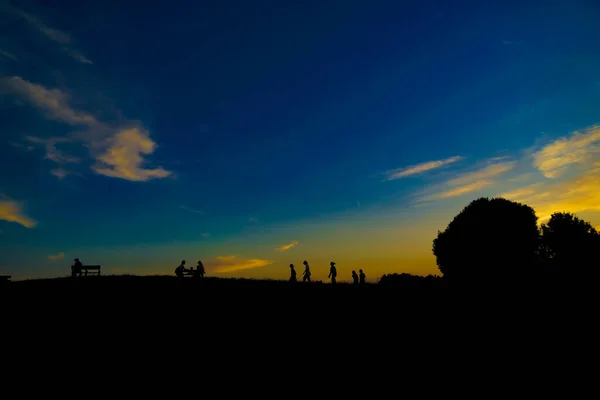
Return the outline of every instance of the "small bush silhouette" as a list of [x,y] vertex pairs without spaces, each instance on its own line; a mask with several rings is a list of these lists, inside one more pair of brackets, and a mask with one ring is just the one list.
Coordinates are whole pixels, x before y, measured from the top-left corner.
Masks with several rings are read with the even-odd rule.
[[517,275],[530,274],[534,272],[539,244],[539,233],[535,211],[529,206],[501,198],[479,198],[467,205],[449,224],[443,232],[439,232],[433,243],[433,250],[439,270],[446,279],[456,281],[490,280],[503,281],[513,278]]
[[440,285],[441,277],[432,275],[422,276],[418,275],[414,275],[406,273],[394,273],[390,274],[384,274],[379,280],[378,284],[382,286],[407,287],[422,287],[429,286],[431,287]]

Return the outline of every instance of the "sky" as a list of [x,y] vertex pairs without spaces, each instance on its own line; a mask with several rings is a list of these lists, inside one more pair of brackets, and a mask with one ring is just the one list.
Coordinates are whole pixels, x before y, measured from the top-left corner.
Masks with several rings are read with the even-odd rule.
[[19,279],[66,276],[75,256],[85,264],[102,264],[103,274],[172,274],[182,259],[191,267],[202,259],[209,276],[287,279],[291,262],[301,274],[304,260],[309,262],[314,280],[327,280],[330,260],[336,262],[339,280],[351,280],[351,270],[363,269],[370,283],[387,273],[439,274],[432,251],[432,240],[468,202],[480,197],[501,196],[531,205],[542,223],[555,211],[570,211],[600,228],[600,4],[593,1],[337,1],[180,1],[139,3],[134,1],[0,1],[0,273]]

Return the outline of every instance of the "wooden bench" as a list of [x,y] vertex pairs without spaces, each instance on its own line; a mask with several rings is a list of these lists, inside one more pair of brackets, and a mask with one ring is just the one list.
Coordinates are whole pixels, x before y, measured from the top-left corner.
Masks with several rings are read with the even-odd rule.
[[181,273],[183,278],[190,277],[201,277],[198,275],[198,271],[194,269],[195,270],[191,270],[187,269]]
[[101,273],[101,265],[85,265],[81,267],[81,271],[84,273],[84,276],[88,276],[88,273],[99,276]]

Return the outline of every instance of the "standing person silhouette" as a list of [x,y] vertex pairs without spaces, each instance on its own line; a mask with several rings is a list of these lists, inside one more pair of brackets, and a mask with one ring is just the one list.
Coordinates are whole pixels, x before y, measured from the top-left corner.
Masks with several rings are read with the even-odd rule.
[[331,282],[332,284],[336,284],[336,280],[337,272],[335,265],[335,262],[332,261],[330,264],[330,272],[328,276],[328,278],[331,278]]
[[357,275],[355,270],[352,271],[353,284],[358,284],[359,282],[359,276]]
[[205,268],[202,262],[199,259],[197,266],[196,272],[196,276],[200,278],[203,278],[205,274]]
[[365,274],[362,269],[359,269],[360,284],[365,284],[365,278],[366,278]]
[[305,281],[311,282],[310,276],[311,276],[310,268],[308,263],[306,260],[302,263],[305,265],[305,269],[303,273],[303,282],[307,282]]
[[289,282],[295,283],[297,281],[296,276],[296,272],[293,264],[290,264],[290,277]]

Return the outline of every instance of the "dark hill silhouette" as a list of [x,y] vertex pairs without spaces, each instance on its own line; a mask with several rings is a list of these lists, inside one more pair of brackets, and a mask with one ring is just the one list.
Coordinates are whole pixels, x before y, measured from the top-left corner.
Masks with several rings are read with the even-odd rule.
[[[47,279],[7,282],[0,289],[4,331],[23,340],[24,346],[16,346],[11,336],[4,341],[8,348],[28,349],[35,346],[57,347],[61,356],[70,349],[90,358],[90,348],[101,349],[103,343],[119,343],[119,353],[112,358],[112,363],[131,358],[131,352],[142,349],[151,357],[150,365],[157,365],[157,343],[161,343],[186,363],[191,361],[213,367],[214,360],[236,360],[261,360],[272,353],[301,365],[302,358],[328,365],[330,361],[353,366],[358,357],[370,356],[381,360],[362,365],[389,365],[390,360],[414,368],[413,360],[426,360],[429,364],[418,371],[431,367],[431,360],[440,359],[452,348],[458,353],[447,359],[463,361],[470,350],[498,365],[501,355],[512,354],[511,362],[522,360],[520,350],[526,345],[528,355],[537,344],[544,353],[556,356],[557,343],[566,342],[573,353],[572,341],[566,341],[562,332],[565,328],[577,335],[577,343],[581,342],[582,332],[596,332],[587,325],[594,324],[596,281],[581,273],[571,274],[576,279],[564,280],[562,273],[554,274],[535,268],[560,254],[580,254],[582,247],[563,246],[545,239],[571,236],[572,230],[590,238],[593,248],[597,235],[584,223],[569,217],[552,218],[546,238],[535,232],[535,248],[531,251],[533,217],[527,206],[485,199],[459,216],[436,238],[444,276],[418,276],[402,273],[388,274],[361,284],[319,282],[290,284],[286,279],[276,280],[208,278],[198,279],[169,276],[101,276]],[[525,228],[525,233],[513,234],[510,221]],[[499,277],[509,276],[521,284],[508,286]],[[500,230],[490,234],[481,216]],[[513,244],[516,248],[496,258],[496,252]],[[569,255],[568,268],[580,268]]]
[[[380,284],[368,283],[363,285],[318,283],[292,285],[286,280],[227,279],[210,277],[201,280],[187,279],[182,281],[174,276],[103,276],[80,279],[62,278],[11,282],[0,294],[5,332],[18,337],[23,343],[18,349],[58,347],[59,356],[79,352],[81,361],[90,362],[95,353],[113,352],[112,362],[122,362],[143,351],[149,365],[171,365],[173,357],[181,362],[193,360],[209,368],[226,363],[254,360],[254,368],[266,358],[287,365],[311,360],[329,365],[354,365],[359,358],[381,368],[392,359],[410,363],[406,368],[416,368],[413,359],[430,362],[454,349],[462,362],[472,349],[497,362],[496,353],[517,352],[525,342],[529,353],[536,342],[547,343],[558,325],[575,331],[582,322],[572,313],[594,303],[582,297],[581,291],[549,286],[532,287],[522,291],[495,290],[485,286],[461,288],[443,284],[443,278],[392,274]],[[5,343],[15,346],[18,341],[6,335]]]
[[[367,283],[363,285],[353,285],[349,283],[338,283],[334,285],[319,282],[292,285],[286,280],[267,280],[211,277],[200,280],[180,280],[173,276],[101,276],[82,279],[62,278],[16,281],[8,283],[1,293],[2,299],[16,308],[40,308],[100,310],[114,307],[128,309],[132,307],[142,309],[154,307],[180,309],[191,309],[198,313],[215,313],[256,308],[254,314],[279,315],[282,302],[295,307],[313,305],[315,315],[328,313],[326,304],[335,304],[335,313],[342,315],[354,307],[373,313],[393,308],[407,301],[412,301],[416,312],[421,308],[443,312],[453,302],[471,298],[476,295],[492,304],[496,301],[503,302],[505,295],[503,291],[483,284],[470,287],[455,287],[446,279],[436,276],[425,277],[406,274],[389,274],[382,277],[379,283]],[[538,284],[533,283],[521,292],[525,296],[535,292],[551,299],[556,289],[561,287],[561,280],[551,283],[545,281]],[[516,299],[520,292],[512,292]]]

